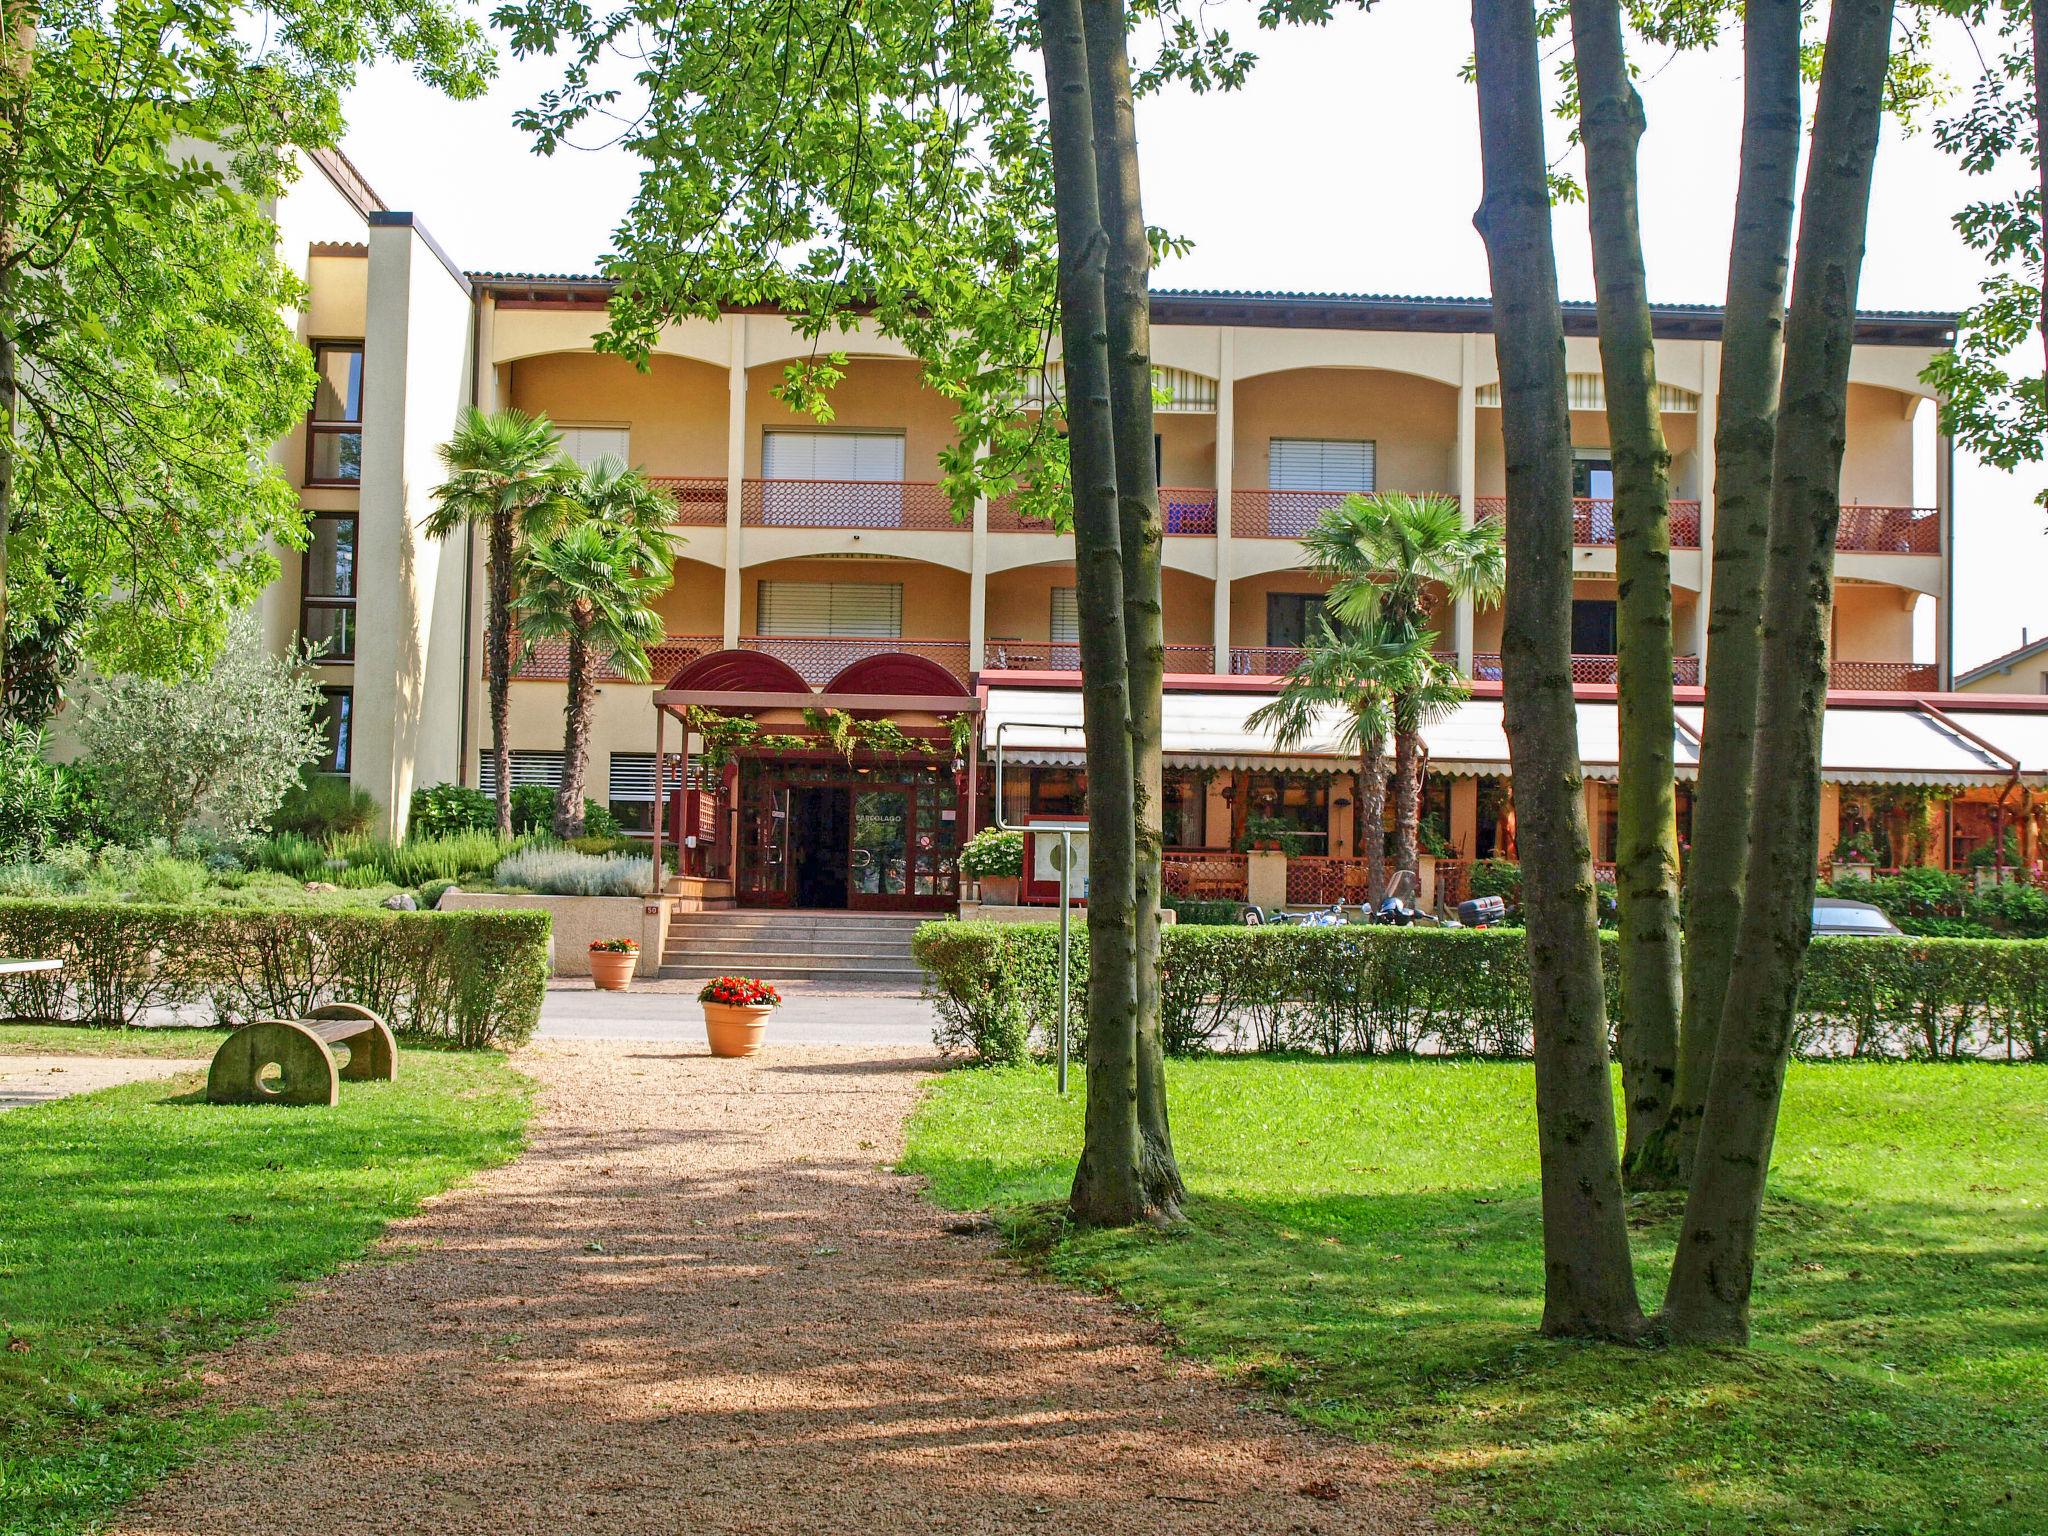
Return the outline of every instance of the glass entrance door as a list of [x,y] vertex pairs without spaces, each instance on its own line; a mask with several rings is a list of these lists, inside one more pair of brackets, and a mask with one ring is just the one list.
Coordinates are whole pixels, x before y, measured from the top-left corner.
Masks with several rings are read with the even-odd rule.
[[873,789],[857,788],[853,794],[853,832],[851,894],[855,906],[900,906],[908,892],[908,854],[911,843],[911,796],[902,787]]

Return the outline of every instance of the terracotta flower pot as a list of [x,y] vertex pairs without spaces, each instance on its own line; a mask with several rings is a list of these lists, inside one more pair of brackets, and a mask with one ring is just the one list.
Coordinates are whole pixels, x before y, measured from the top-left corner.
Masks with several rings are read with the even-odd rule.
[[627,990],[633,977],[638,956],[638,951],[615,951],[591,950],[588,955],[590,970],[594,986],[599,990],[622,992]]
[[979,881],[981,899],[984,904],[996,906],[1013,906],[1018,904],[1021,880],[1020,876],[983,876]]
[[715,1057],[733,1058],[751,1056],[760,1050],[767,1020],[774,1010],[771,1005],[743,1006],[706,1002],[702,1004],[710,1052]]

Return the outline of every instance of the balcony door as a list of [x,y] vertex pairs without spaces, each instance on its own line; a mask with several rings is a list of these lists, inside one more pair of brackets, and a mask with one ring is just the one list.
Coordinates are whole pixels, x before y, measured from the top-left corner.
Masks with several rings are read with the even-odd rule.
[[1275,438],[1269,441],[1267,536],[1298,538],[1316,523],[1323,511],[1352,493],[1370,493],[1376,489],[1376,445],[1373,441]]
[[1583,656],[1612,656],[1617,654],[1618,633],[1616,604],[1613,600],[1599,599],[1589,600],[1575,599],[1572,604],[1572,654]]
[[771,430],[764,432],[763,462],[763,518],[770,526],[897,528],[903,525],[904,438],[900,433]]

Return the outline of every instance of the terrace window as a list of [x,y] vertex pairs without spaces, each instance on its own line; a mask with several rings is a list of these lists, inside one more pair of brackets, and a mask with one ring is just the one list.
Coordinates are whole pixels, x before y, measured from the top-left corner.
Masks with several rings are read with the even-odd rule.
[[762,479],[771,483],[764,486],[763,516],[768,525],[891,527],[902,526],[905,443],[901,433],[768,430],[763,438]]
[[630,429],[622,426],[558,426],[562,454],[583,469],[589,469],[607,458],[620,465],[630,465]]
[[313,765],[317,773],[348,776],[351,766],[352,738],[352,689],[345,687],[321,688],[321,702],[315,717],[323,733],[323,749]]
[[1267,596],[1267,646],[1297,649],[1304,648],[1310,636],[1318,633],[1328,600],[1324,594],[1274,592]]
[[329,663],[353,662],[356,624],[358,514],[317,512],[308,519],[308,545],[304,555],[300,632],[303,639],[319,648],[319,660]]
[[318,342],[313,346],[317,379],[313,404],[309,413],[306,477],[307,485],[356,485],[361,479],[363,353],[362,342]]
[[783,581],[762,579],[758,584],[757,633],[765,637],[896,638],[902,637],[902,583]]

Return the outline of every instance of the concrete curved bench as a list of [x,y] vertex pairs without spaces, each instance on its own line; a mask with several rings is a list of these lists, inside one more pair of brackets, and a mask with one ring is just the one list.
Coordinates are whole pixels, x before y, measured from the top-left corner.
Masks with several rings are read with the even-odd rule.
[[[302,1021],[268,1019],[252,1021],[228,1037],[217,1050],[208,1074],[207,1100],[216,1103],[309,1105],[337,1103],[340,1080],[395,1079],[396,1049],[392,1031],[374,1011],[352,1003],[333,1003],[316,1009]],[[264,1075],[273,1066],[279,1070],[274,1086]],[[346,1062],[337,1061],[335,1047],[346,1050]]]

